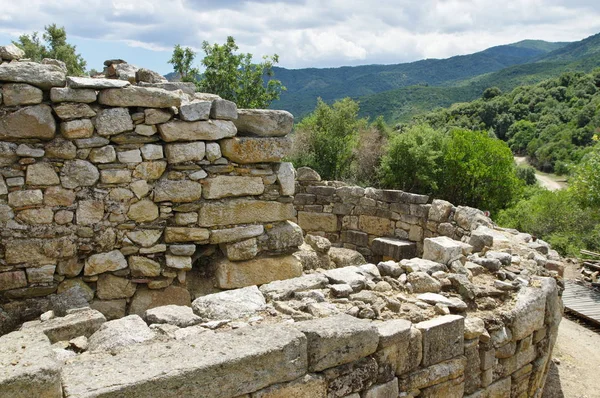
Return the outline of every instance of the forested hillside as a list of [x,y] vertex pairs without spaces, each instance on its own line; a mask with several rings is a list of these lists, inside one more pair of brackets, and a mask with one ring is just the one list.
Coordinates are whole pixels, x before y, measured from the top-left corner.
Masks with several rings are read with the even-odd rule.
[[275,75],[287,88],[287,92],[283,93],[280,100],[273,103],[271,107],[288,110],[299,118],[309,113],[315,106],[318,97],[328,102],[346,97],[358,98],[414,85],[445,86],[453,85],[476,76],[501,70],[510,66],[523,64],[536,60],[552,51],[563,47],[568,43],[552,43],[541,41],[526,40],[518,43],[494,47],[474,54],[453,57],[446,59],[429,59],[410,63],[390,65],[366,65],[362,66],[320,69],[314,68],[296,70],[281,68],[274,68]]

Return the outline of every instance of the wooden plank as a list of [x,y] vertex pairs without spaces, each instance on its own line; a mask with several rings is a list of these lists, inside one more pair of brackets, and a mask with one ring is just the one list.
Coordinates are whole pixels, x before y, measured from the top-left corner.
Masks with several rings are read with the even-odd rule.
[[566,310],[593,323],[600,325],[600,293],[590,288],[575,283],[570,281],[565,281],[565,290],[562,298]]
[[587,255],[595,257],[600,257],[600,253],[593,252],[588,250],[583,250],[583,249],[579,252],[581,252],[581,254]]

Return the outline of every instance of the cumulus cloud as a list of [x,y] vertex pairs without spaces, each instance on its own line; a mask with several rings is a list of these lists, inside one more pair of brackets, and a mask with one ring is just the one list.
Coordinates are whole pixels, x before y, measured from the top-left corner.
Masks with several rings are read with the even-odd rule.
[[[423,0],[381,0],[374,2],[359,0],[169,0],[30,0],[25,13],[20,3],[10,0],[0,0],[0,34],[13,37],[19,34],[43,29],[44,24],[55,23],[65,26],[69,35],[83,39],[109,41],[154,51],[168,52],[177,43],[199,50],[203,40],[222,43],[228,35],[234,36],[242,51],[260,55],[278,53],[283,67],[320,67],[374,63],[400,63],[425,58],[439,58],[478,51],[494,45],[504,44],[528,38],[555,41],[579,40],[600,31],[600,8],[596,0]],[[93,49],[81,48],[82,54]]]

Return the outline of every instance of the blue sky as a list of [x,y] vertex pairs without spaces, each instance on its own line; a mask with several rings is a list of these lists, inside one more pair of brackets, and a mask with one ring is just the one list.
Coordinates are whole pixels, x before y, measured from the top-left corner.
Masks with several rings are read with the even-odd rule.
[[55,23],[66,28],[71,43],[75,44],[88,63],[88,68],[101,69],[103,61],[110,58],[121,58],[135,65],[149,68],[164,74],[172,71],[168,61],[174,44],[189,46],[200,52],[202,41],[223,43],[228,35],[234,36],[241,50],[258,56],[276,53],[280,56],[280,66],[291,68],[310,67],[330,67],[378,63],[400,63],[426,58],[441,58],[475,52],[496,45],[531,39],[554,41],[575,41],[600,32],[600,2],[596,0],[397,0],[379,0],[375,2],[360,0],[264,0],[246,1],[224,0],[28,0],[27,5],[13,0],[0,0],[0,44],[8,43],[20,34],[43,30],[44,25]]

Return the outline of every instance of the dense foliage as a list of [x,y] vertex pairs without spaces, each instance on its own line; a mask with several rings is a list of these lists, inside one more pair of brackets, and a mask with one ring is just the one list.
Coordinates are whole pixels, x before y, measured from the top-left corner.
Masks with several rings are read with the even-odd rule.
[[86,62],[81,55],[76,52],[76,46],[67,43],[67,35],[64,27],[58,27],[55,23],[44,27],[45,31],[42,36],[45,43],[41,42],[38,32],[34,32],[30,35],[25,34],[20,36],[17,41],[12,42],[25,52],[25,57],[37,62],[41,61],[45,58],[57,59],[66,63],[67,70],[69,75],[80,76],[85,73]]
[[236,53],[239,49],[233,37],[229,36],[225,44],[211,44],[205,41],[202,46],[205,55],[201,62],[205,72],[200,76],[198,68],[192,67],[196,54],[189,48],[184,48],[179,45],[175,46],[170,62],[181,80],[195,82],[199,91],[216,94],[225,99],[233,101],[241,108],[268,108],[272,101],[278,99],[282,91],[286,90],[280,80],[274,79],[273,65],[278,63],[278,55],[263,56],[261,63],[252,63],[252,53]]

